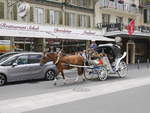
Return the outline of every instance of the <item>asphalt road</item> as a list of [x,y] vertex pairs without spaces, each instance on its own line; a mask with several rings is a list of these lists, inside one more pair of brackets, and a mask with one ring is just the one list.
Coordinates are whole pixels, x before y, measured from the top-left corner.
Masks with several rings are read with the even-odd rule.
[[[150,85],[148,84],[145,85],[137,87],[139,88],[133,87],[132,89],[128,88],[121,91],[117,91],[113,93],[110,93],[103,95],[92,96],[88,98],[84,99],[77,99],[76,101],[70,102],[66,102],[66,104],[57,105],[51,106],[43,107],[39,109],[30,110],[24,113],[142,113],[146,113],[150,112],[148,105],[149,105],[150,101],[149,94],[150,96],[150,89],[149,91]],[[47,81],[41,80],[21,82],[10,83],[3,87],[0,87],[0,104],[4,104],[2,102],[6,100],[28,97],[39,95],[43,95],[49,93],[56,93],[60,91],[71,90],[76,89],[74,90],[81,91],[87,91],[89,90],[84,88],[86,87],[90,88],[91,87],[102,86],[106,84],[113,84],[113,83],[126,81],[134,79],[141,79],[150,77],[150,69],[147,69],[146,66],[141,66],[140,70],[139,70],[134,66],[129,66],[129,70],[128,75],[126,78],[120,78],[119,79],[117,75],[110,76],[106,81],[100,81],[95,79],[86,81],[87,82],[78,81],[80,82],[74,82],[76,76],[76,72],[72,71],[66,73],[66,75],[72,80],[68,80],[65,86],[62,80],[57,81],[57,86],[53,86],[54,82],[52,81]],[[48,99],[54,98],[52,97],[48,97]],[[11,113],[15,113],[15,112],[9,112]],[[17,112],[16,113],[20,113],[21,112]]]
[[111,82],[118,81],[135,78],[150,76],[149,73],[150,69],[145,68],[138,70],[135,68],[130,66],[129,68],[128,75],[126,78],[118,78],[118,75],[113,75],[109,76],[107,80],[105,81],[100,81],[96,79],[85,81],[87,82],[82,82],[81,78],[79,81],[80,82],[74,82],[76,75],[76,71],[71,72],[65,74],[70,78],[64,86],[64,81],[60,78],[61,79],[57,81],[57,86],[54,86],[54,81],[35,80],[34,81],[18,82],[10,83],[2,87],[0,87],[0,100],[10,99],[19,97],[30,96],[40,94],[44,94],[46,93],[58,91],[68,89],[74,88],[80,86],[93,86],[93,85],[109,83]]
[[150,111],[149,104],[150,106],[150,85],[146,86],[145,86],[119,92],[101,96],[99,96],[91,98],[73,102],[69,103],[46,108],[35,110],[28,112],[23,112],[26,113],[149,113]]

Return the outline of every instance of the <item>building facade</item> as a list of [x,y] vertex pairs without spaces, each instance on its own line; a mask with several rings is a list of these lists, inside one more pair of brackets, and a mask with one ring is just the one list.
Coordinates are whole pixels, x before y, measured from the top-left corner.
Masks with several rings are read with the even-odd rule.
[[[145,62],[150,59],[150,52],[148,51],[150,47],[150,39],[149,41],[150,33],[150,12],[149,5],[144,6],[143,0],[20,0],[20,2],[17,0],[0,0],[0,40],[2,40],[0,43],[5,42],[7,46],[5,50],[12,51],[16,50],[29,51],[45,51],[45,48],[49,48],[50,50],[55,51],[59,48],[63,48],[67,53],[84,50],[88,44],[89,45],[90,40],[100,40],[96,42],[99,44],[102,41],[111,41],[116,37],[122,37],[122,51],[127,51],[127,55],[126,60],[127,63]],[[135,31],[133,35],[129,37],[126,27],[133,18],[135,21]],[[112,40],[102,37],[104,36],[110,38],[112,38]],[[8,47],[9,42],[11,46]]]
[[[95,21],[95,26],[97,26],[97,28],[105,30],[105,36],[113,38],[117,37],[121,37],[122,39],[122,47],[123,51],[127,51],[127,55],[126,60],[127,63],[131,63],[133,64],[139,62],[137,61],[144,62],[145,62],[149,60],[150,56],[150,52],[148,51],[150,46],[149,41],[150,34],[150,30],[146,22],[145,24],[144,21],[143,11],[144,5],[143,0],[98,0],[95,6],[95,16],[96,14]],[[135,31],[133,35],[129,36],[126,27],[130,22],[131,20],[135,20]],[[147,11],[147,15],[149,14]]]
[[[74,33],[79,32],[84,32],[84,34],[92,34],[92,32],[98,32],[96,31],[91,31],[94,25],[94,4],[93,0],[20,0],[20,3],[16,0],[0,0],[0,16],[1,24],[0,24],[3,29],[7,27],[10,29],[15,28],[19,29],[21,27],[21,29],[25,30],[26,30],[26,34],[25,32],[23,33],[27,35],[21,35],[22,30],[21,32],[20,30],[20,35],[21,36],[13,34],[11,36],[6,34],[5,36],[2,35],[0,36],[1,40],[10,40],[11,45],[10,49],[14,51],[14,49],[16,49],[26,51],[44,51],[45,48],[54,49],[61,48],[63,45],[63,47],[67,52],[80,51],[84,49],[85,49],[87,43],[88,43],[87,39],[83,40],[84,39],[78,40],[66,40],[64,39],[69,39],[68,37],[71,39],[76,39],[76,37],[65,36],[56,36],[54,40],[54,38],[47,37],[46,35],[42,37],[37,36],[35,30],[38,30],[44,26],[54,27],[55,31],[70,33],[69,29],[72,29]],[[28,26],[28,31],[34,30],[35,31],[31,33],[27,33],[27,29]],[[21,26],[25,26],[25,29],[23,29]],[[58,38],[62,38],[63,37],[62,41]],[[75,47],[77,43],[78,47]],[[44,30],[48,30],[48,28],[46,29]],[[44,32],[48,32],[50,31],[46,31]],[[51,33],[48,34],[51,35]],[[3,34],[5,33],[0,33]]]

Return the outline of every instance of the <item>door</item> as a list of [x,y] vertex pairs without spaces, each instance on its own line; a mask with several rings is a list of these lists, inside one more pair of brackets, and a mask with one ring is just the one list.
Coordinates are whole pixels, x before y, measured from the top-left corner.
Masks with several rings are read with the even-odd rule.
[[8,74],[10,77],[10,79],[14,81],[15,79],[15,81],[18,80],[16,81],[22,80],[26,80],[30,77],[28,76],[32,73],[29,71],[30,66],[29,68],[28,64],[29,66],[28,61],[28,55],[20,55],[20,57],[19,55],[13,63],[15,63],[15,65],[12,65],[8,67]]
[[41,54],[30,54],[29,57],[29,63],[30,67],[29,71],[31,72],[32,76],[33,79],[40,78],[44,77],[43,76],[42,71],[42,66],[40,66],[40,60],[42,56]]
[[135,43],[133,42],[128,42],[127,45],[127,57],[126,58],[127,64],[135,64]]

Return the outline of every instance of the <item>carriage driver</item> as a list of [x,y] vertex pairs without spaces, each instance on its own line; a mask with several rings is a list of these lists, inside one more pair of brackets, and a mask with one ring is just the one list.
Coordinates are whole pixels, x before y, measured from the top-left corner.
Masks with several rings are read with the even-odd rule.
[[90,47],[92,50],[96,50],[97,46],[96,42],[94,41],[96,40],[92,40],[92,42],[90,46]]

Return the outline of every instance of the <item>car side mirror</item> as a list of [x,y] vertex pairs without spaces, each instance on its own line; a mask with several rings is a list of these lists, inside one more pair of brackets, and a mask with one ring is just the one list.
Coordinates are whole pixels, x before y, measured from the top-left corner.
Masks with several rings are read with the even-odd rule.
[[15,63],[12,64],[12,67],[18,66],[17,65],[16,61]]

